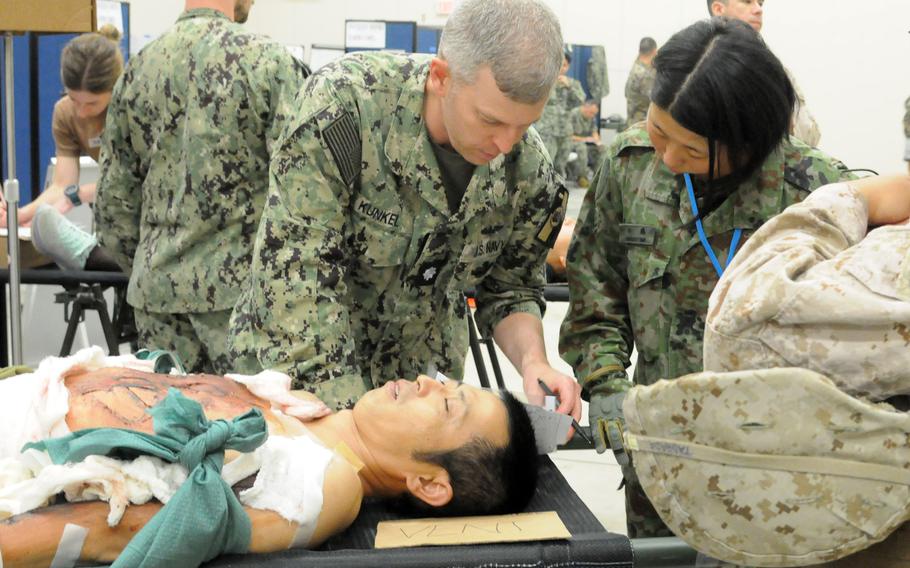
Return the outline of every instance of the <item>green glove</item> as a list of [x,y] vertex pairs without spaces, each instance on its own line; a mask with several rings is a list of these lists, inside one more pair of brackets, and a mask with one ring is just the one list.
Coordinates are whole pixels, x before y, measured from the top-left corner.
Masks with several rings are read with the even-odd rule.
[[606,394],[592,393],[589,408],[589,421],[592,431],[592,435],[595,441],[595,448],[598,453],[603,453],[609,448],[619,449],[621,444],[621,429],[624,422],[622,411],[622,405],[626,391]]

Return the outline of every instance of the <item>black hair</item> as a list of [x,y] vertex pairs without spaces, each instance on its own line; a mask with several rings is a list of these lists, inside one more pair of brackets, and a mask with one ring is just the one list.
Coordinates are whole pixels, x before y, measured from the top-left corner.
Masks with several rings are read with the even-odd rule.
[[454,450],[443,452],[414,454],[415,459],[441,466],[448,472],[454,495],[449,503],[440,507],[432,507],[408,493],[397,506],[421,515],[452,516],[511,514],[523,511],[536,490],[538,465],[538,457],[534,433],[528,414],[522,403],[506,391],[501,391],[501,399],[506,408],[508,419],[509,441],[505,446],[497,447],[488,440],[476,437],[464,445]]
[[722,17],[697,22],[677,33],[660,49],[653,62],[656,75],[650,99],[683,127],[709,140],[709,185],[715,174],[719,145],[725,146],[733,171],[728,178],[732,185],[743,181],[758,169],[788,134],[796,100],[794,88],[782,64],[766,45],[759,34],[744,22]]
[[654,51],[657,47],[657,43],[653,38],[649,37],[644,37],[640,40],[639,47],[639,55],[646,55]]

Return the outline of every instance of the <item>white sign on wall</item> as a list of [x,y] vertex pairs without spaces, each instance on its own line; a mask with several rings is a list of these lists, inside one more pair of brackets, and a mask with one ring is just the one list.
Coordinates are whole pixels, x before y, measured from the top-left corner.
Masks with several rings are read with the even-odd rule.
[[386,40],[386,26],[385,22],[369,21],[358,21],[348,20],[346,23],[346,29],[345,48],[353,48],[384,49]]
[[120,31],[121,35],[125,35],[122,8],[121,2],[109,0],[97,0],[97,9],[96,24],[99,29],[106,24],[110,24]]

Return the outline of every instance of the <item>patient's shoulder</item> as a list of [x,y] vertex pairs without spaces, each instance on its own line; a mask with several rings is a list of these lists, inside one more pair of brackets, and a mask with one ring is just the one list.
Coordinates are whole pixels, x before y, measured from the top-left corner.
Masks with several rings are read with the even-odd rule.
[[323,507],[318,520],[316,528],[307,547],[312,548],[317,546],[330,537],[341,532],[349,526],[358,515],[363,497],[363,488],[357,471],[353,465],[336,453],[325,472],[325,480],[323,488]]

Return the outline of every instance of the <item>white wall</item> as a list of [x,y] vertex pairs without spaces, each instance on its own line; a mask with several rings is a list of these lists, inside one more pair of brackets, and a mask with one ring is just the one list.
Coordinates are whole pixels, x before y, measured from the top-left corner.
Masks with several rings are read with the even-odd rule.
[[[854,167],[870,167],[883,173],[907,171],[902,158],[904,142],[901,124],[904,99],[910,95],[910,2],[904,0],[804,0],[769,2],[766,6],[764,36],[772,48],[795,75],[822,130],[821,148]],[[704,0],[546,0],[560,18],[567,43],[606,45],[612,92],[604,102],[604,112],[625,114],[624,82],[642,36],[651,35],[661,44],[676,31],[707,14]],[[413,20],[426,25],[441,25],[445,19],[436,13],[437,0],[258,0],[253,8],[248,27],[288,44],[344,44],[344,19]],[[154,36],[168,28],[182,9],[183,0],[131,0],[133,37]]]

